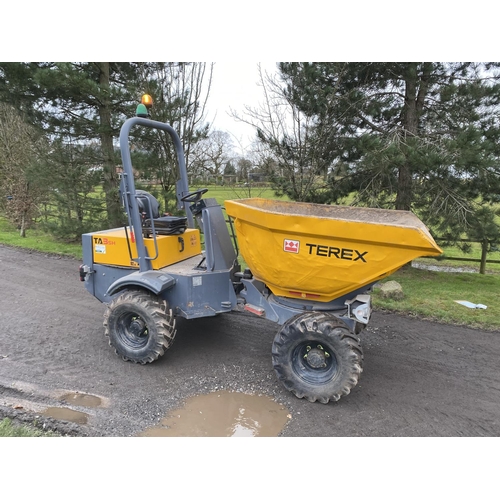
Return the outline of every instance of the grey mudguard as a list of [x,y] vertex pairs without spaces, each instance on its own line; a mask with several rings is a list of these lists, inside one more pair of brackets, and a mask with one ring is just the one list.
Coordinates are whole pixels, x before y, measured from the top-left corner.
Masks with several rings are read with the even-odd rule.
[[110,296],[128,286],[139,286],[145,288],[158,295],[164,291],[174,286],[177,281],[169,275],[160,271],[151,270],[142,272],[138,271],[127,275],[115,281],[108,289],[106,295]]

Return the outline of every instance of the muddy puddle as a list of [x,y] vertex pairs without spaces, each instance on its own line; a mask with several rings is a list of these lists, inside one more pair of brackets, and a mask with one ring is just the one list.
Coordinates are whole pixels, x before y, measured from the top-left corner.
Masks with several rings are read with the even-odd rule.
[[80,424],[86,424],[88,420],[88,414],[67,408],[59,407],[47,407],[42,414],[44,416],[53,418],[57,420],[61,420],[75,423]]
[[[56,419],[75,423],[83,425],[87,423],[89,415],[83,412],[64,407],[47,407],[42,414],[42,415]],[[102,399],[96,396],[84,393],[74,392],[64,394],[58,398],[61,401],[70,405],[75,406],[89,408],[96,408],[102,405],[103,403]]]
[[101,398],[89,394],[81,393],[69,393],[60,397],[60,400],[72,405],[91,408],[96,408],[101,406],[102,402]]
[[160,437],[270,437],[277,436],[284,427],[290,417],[286,408],[265,396],[252,395],[235,392],[219,391],[208,394],[196,396],[188,399],[183,407],[172,411],[162,420],[158,426],[150,427],[137,436]]

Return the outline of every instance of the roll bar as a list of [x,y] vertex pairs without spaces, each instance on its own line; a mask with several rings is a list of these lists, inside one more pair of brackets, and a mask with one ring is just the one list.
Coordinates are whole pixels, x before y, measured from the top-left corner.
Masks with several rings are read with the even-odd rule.
[[123,196],[127,198],[126,208],[128,216],[133,228],[136,244],[140,271],[146,271],[151,269],[151,262],[147,255],[142,233],[142,226],[138,208],[129,143],[129,135],[132,128],[137,125],[162,130],[168,132],[172,139],[176,152],[178,163],[180,179],[177,181],[176,188],[177,206],[185,210],[187,218],[188,227],[194,228],[194,222],[192,213],[188,208],[189,203],[181,201],[181,198],[189,193],[188,179],[183,148],[179,137],[175,130],[168,124],[140,117],[134,117],[126,120],[121,128],[119,141],[123,168],[122,180]]

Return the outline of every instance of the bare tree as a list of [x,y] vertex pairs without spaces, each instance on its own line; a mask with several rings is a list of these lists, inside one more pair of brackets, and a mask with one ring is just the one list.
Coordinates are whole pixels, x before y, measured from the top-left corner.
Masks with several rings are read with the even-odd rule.
[[[205,122],[205,110],[210,91],[212,79],[213,64],[201,63],[176,63],[155,62],[139,64],[139,88],[153,96],[154,104],[151,110],[151,117],[156,120],[167,123],[175,129],[179,136],[183,147],[188,170],[191,162],[192,151],[197,142],[207,137],[209,126]],[[157,160],[149,161],[148,167],[150,176],[159,182],[162,188],[166,206],[173,197],[172,192],[178,178],[176,153],[170,136],[166,132],[154,131],[144,131],[142,137],[142,145]]]
[[37,204],[42,192],[37,183],[30,180],[30,175],[37,157],[37,150],[41,145],[41,141],[37,140],[34,128],[24,122],[15,109],[6,104],[0,103],[0,206],[7,218],[18,226],[21,237],[26,237],[26,232],[37,209]]
[[309,201],[311,193],[320,189],[331,165],[324,158],[323,152],[326,146],[324,139],[326,132],[313,127],[315,123],[313,117],[308,116],[299,110],[286,90],[285,82],[278,76],[272,76],[262,70],[259,64],[259,77],[264,99],[262,104],[257,108],[246,106],[242,116],[232,111],[233,118],[253,126],[256,130],[259,141],[259,148],[254,148],[253,155],[259,157],[259,164],[263,167],[273,167],[272,171],[268,172],[277,191],[288,194],[297,201]]
[[234,159],[234,147],[230,133],[218,130],[214,130],[207,137],[196,144],[193,152],[193,156],[190,173],[196,176],[203,176],[206,178],[211,177],[216,181],[222,178],[226,166],[228,162]]

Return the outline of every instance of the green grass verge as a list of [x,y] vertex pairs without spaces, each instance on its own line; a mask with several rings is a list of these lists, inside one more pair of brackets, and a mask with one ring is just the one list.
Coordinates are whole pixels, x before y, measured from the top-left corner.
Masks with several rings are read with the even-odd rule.
[[6,418],[0,421],[0,437],[55,437],[59,435],[51,431],[43,431],[29,426],[23,425],[18,425],[14,424],[10,419]]
[[[377,287],[373,293],[373,306],[375,310],[380,309],[409,314],[413,316],[450,324],[465,325],[475,328],[500,331],[500,303],[498,299],[498,292],[500,288],[500,275],[482,275],[474,273],[437,272],[411,268],[404,268],[382,281],[395,280],[401,284],[405,297],[399,301],[382,298]],[[488,309],[470,309],[455,302],[457,300],[465,300],[486,305]]]
[[75,243],[65,243],[55,240],[52,236],[37,229],[28,229],[24,238],[19,235],[19,231],[11,224],[3,218],[0,218],[0,243],[3,244],[32,250],[40,252],[72,257],[82,259],[82,251],[81,244]]

